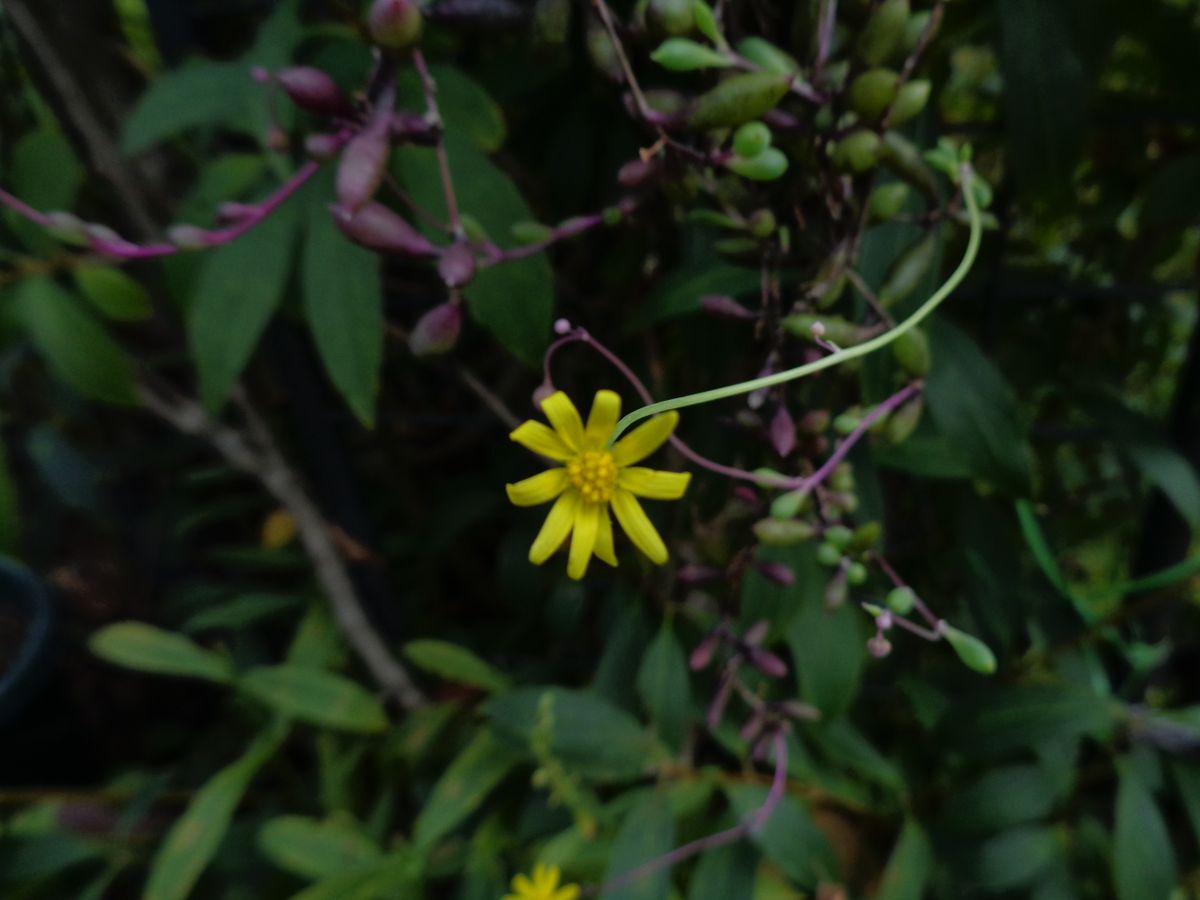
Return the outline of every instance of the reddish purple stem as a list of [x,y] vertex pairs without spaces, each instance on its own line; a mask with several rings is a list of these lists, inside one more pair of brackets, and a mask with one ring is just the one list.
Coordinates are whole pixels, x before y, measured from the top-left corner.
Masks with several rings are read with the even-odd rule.
[[744,821],[728,829],[698,839],[674,849],[602,884],[584,887],[581,893],[587,897],[622,888],[662,869],[671,867],[696,855],[740,840],[764,826],[782,800],[786,789],[788,753],[786,739],[782,731],[777,731],[774,736],[775,770],[772,785],[762,805]]

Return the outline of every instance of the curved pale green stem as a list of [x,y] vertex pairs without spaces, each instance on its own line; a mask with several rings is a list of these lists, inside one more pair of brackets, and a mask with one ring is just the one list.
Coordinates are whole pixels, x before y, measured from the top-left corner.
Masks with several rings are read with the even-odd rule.
[[940,306],[960,284],[973,266],[981,243],[983,229],[981,215],[971,184],[974,175],[969,166],[964,165],[961,170],[961,183],[970,225],[970,234],[964,255],[959,265],[944,283],[908,318],[891,329],[861,344],[843,349],[810,363],[766,376],[718,388],[653,403],[632,411],[619,420],[609,443],[610,447],[632,424],[645,418],[675,409],[712,402],[789,382],[874,352],[886,346],[917,326]]

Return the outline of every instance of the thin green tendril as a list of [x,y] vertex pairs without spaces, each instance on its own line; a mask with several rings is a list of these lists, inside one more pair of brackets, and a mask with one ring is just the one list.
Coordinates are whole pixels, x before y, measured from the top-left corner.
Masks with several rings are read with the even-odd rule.
[[843,349],[813,362],[770,375],[722,387],[653,403],[632,411],[619,420],[609,442],[609,447],[633,424],[645,418],[672,410],[719,400],[782,384],[869,354],[886,346],[920,324],[957,288],[973,267],[982,239],[982,219],[972,187],[973,171],[965,163],[960,170],[961,184],[969,219],[970,231],[968,242],[962,261],[946,281],[908,318],[893,328],[861,344]]

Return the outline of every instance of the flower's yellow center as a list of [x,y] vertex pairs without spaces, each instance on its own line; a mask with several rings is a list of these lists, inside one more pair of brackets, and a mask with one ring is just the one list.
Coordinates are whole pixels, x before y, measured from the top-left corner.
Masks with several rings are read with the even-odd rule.
[[604,503],[610,501],[617,478],[617,468],[611,453],[604,451],[586,450],[567,462],[566,469],[570,483],[579,490],[584,500],[593,503]]

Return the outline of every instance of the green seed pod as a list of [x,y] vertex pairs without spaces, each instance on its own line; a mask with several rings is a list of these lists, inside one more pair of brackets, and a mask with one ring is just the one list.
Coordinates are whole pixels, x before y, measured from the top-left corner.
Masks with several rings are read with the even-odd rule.
[[791,82],[790,76],[767,72],[754,72],[734,75],[722,81],[715,87],[698,98],[689,119],[689,126],[698,129],[735,126],[757,119],[775,107],[788,92]]
[[857,173],[866,172],[876,165],[880,151],[881,140],[876,132],[863,129],[853,132],[837,143],[832,154],[835,165],[842,170]]
[[781,520],[788,520],[793,519],[807,508],[810,502],[810,493],[806,490],[793,490],[780,495],[773,500],[770,509],[770,513],[773,518]]
[[836,432],[844,436],[853,432],[858,426],[860,422],[860,416],[852,413],[844,413],[834,418],[833,427]]
[[880,151],[880,161],[899,177],[916,187],[930,200],[936,200],[938,187],[936,178],[917,147],[897,132],[889,131],[885,136]]
[[853,562],[847,567],[846,574],[847,581],[850,585],[857,586],[865,583],[868,577],[868,570],[861,562]]
[[748,159],[758,156],[771,145],[772,136],[769,128],[761,122],[748,122],[739,127],[733,136],[733,147],[735,152],[738,156]]
[[788,161],[785,155],[775,147],[768,147],[757,155],[751,158],[736,156],[727,161],[726,166],[735,173],[747,179],[758,181],[772,181],[777,179],[785,173],[788,167]]
[[849,546],[853,538],[853,533],[851,529],[843,525],[834,525],[827,528],[824,533],[824,538],[827,543],[835,547],[840,551],[845,551]]
[[650,0],[647,10],[647,19],[651,26],[668,35],[682,35],[692,31],[694,24],[693,8],[691,0]]
[[877,521],[869,521],[855,529],[853,537],[852,546],[859,551],[867,551],[876,544],[882,535],[882,524]]
[[758,521],[753,527],[754,534],[761,544],[772,546],[792,546],[806,542],[814,536],[815,530],[812,525],[806,522],[792,519],[785,521],[773,518],[769,518]]
[[926,79],[916,79],[908,82],[899,88],[894,101],[890,121],[891,125],[898,126],[914,118],[921,113],[927,104],[931,93],[931,82]]
[[828,543],[823,543],[818,546],[816,554],[816,558],[819,564],[828,567],[836,566],[840,564],[842,557],[842,553],[835,545]]
[[798,62],[792,57],[774,45],[760,37],[748,37],[737,43],[737,50],[740,55],[765,71],[783,75],[796,75],[800,70]]
[[928,374],[931,366],[931,353],[928,340],[925,334],[918,329],[912,329],[900,335],[892,344],[894,357],[907,374],[917,378],[921,378]]
[[928,11],[922,11],[914,14],[907,21],[901,43],[901,48],[904,55],[908,55],[915,51],[928,27],[932,14]]
[[981,674],[989,675],[994,673],[996,669],[996,659],[989,647],[979,639],[942,622],[940,629],[942,634],[951,645],[962,662],[969,668]]
[[905,404],[888,417],[885,435],[887,441],[893,445],[903,444],[915,431],[919,424],[923,412],[924,402],[923,398],[918,397]]
[[673,71],[689,71],[710,68],[721,68],[731,66],[731,61],[720,53],[704,45],[686,38],[672,37],[664,41],[651,55],[652,60],[667,69]]
[[906,615],[911,612],[914,607],[916,597],[915,593],[909,586],[895,588],[889,592],[886,598],[886,604],[892,611],[899,615]]
[[878,120],[897,97],[899,78],[897,72],[884,68],[874,68],[866,71],[857,76],[850,84],[847,97],[850,107],[864,119],[870,121]]
[[770,209],[759,209],[752,214],[748,221],[748,229],[753,236],[761,240],[771,235],[777,227],[776,217]]
[[910,186],[901,180],[876,187],[868,200],[868,211],[872,220],[880,222],[889,220],[899,214],[904,207],[911,192]]
[[910,13],[909,0],[885,0],[874,11],[860,35],[856,47],[860,59],[869,66],[881,65],[893,57],[900,48],[905,35]]
[[542,223],[531,221],[518,221],[511,226],[510,232],[514,240],[520,244],[526,245],[538,243],[549,238],[553,233],[553,229]]
[[926,236],[906,250],[892,266],[886,279],[879,292],[879,300],[885,306],[890,306],[910,295],[921,283],[936,261],[939,247],[938,237],[935,231],[930,231]]

